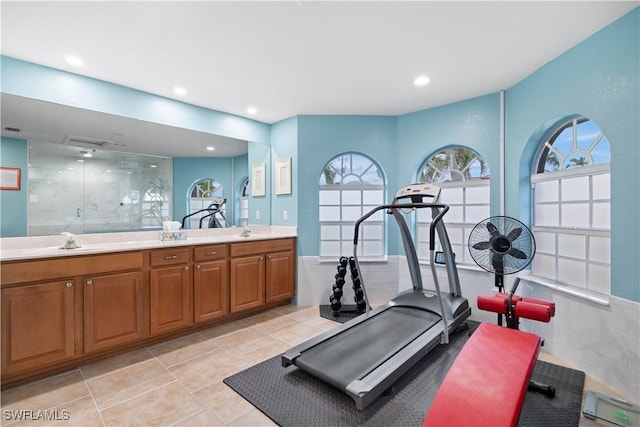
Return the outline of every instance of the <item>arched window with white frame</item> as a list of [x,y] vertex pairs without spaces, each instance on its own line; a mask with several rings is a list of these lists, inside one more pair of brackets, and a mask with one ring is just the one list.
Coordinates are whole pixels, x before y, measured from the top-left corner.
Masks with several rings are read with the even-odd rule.
[[[417,182],[437,184],[441,189],[440,202],[451,207],[444,218],[452,248],[456,258],[456,263],[460,265],[475,265],[469,254],[467,246],[468,236],[475,225],[490,216],[490,171],[487,162],[476,152],[469,148],[461,146],[451,146],[437,152],[426,159],[418,170]],[[427,209],[419,209],[417,213],[416,221],[417,229],[417,244],[418,256],[421,261],[428,262],[429,258],[429,226],[431,222],[431,212]],[[435,244],[439,249],[439,241]]]
[[532,226],[536,242],[537,252],[532,264],[532,274],[567,285],[583,288],[604,294],[610,294],[610,143],[597,125],[586,117],[578,117],[566,121],[552,131],[542,144],[536,157],[531,178],[533,217]]
[[[321,171],[319,182],[320,258],[334,260],[341,256],[350,256],[353,252],[353,240],[356,221],[376,206],[384,204],[385,184],[382,168],[373,160],[362,153],[344,153],[330,160]],[[375,214],[362,224],[359,236],[358,255],[362,260],[380,260],[385,258],[385,218],[381,211]]]

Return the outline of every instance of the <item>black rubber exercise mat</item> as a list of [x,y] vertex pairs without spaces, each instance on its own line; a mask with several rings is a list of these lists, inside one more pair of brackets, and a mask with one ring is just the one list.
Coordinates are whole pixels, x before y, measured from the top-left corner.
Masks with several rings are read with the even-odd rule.
[[356,305],[342,305],[338,316],[334,316],[330,305],[319,305],[319,312],[321,317],[341,323],[345,323],[345,322],[354,318],[362,314],[363,313],[358,312]]
[[[345,394],[318,380],[293,366],[282,368],[279,355],[227,378],[223,381],[278,424],[284,426],[420,426],[440,385],[454,360],[469,336],[469,331],[462,331],[452,335],[449,346],[439,345],[421,360],[408,372],[396,382],[390,393],[382,395],[362,411],[357,410],[353,401]],[[556,397],[552,399],[535,392],[527,392],[519,426],[578,426],[581,412],[582,393],[585,373],[539,361],[535,366],[532,379],[556,386]],[[469,426],[482,426],[482,414],[469,414]],[[468,322],[472,331],[477,327],[477,322]],[[352,357],[358,357],[356,348]]]

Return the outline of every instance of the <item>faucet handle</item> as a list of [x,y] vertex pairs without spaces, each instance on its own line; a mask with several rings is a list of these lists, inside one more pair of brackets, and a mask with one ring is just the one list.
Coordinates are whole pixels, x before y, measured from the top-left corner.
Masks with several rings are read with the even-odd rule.
[[67,232],[63,232],[60,234],[66,236],[66,243],[59,249],[75,249],[81,247],[76,243],[75,239],[75,235],[73,233]]
[[67,239],[67,242],[70,243],[75,241],[75,236],[73,233],[67,232],[62,232],[61,235],[65,235]]

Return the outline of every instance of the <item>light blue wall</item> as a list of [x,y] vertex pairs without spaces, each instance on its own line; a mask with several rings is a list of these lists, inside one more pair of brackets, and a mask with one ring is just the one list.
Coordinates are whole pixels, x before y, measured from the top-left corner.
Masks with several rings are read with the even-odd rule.
[[0,190],[0,237],[10,237],[25,236],[27,232],[27,222],[26,218],[28,190],[27,187],[28,176],[27,159],[27,142],[23,140],[3,137],[0,140],[0,166],[5,167],[19,168],[21,171],[21,183],[19,191],[11,190]]
[[[319,215],[318,211],[319,201],[319,179],[324,167],[333,157],[346,152],[361,152],[374,159],[382,168],[387,178],[387,186],[391,189],[397,188],[398,184],[396,133],[396,118],[376,116],[298,116],[298,212],[299,256],[317,256],[319,252]],[[389,253],[397,253],[396,239],[390,234],[389,243]],[[391,234],[396,232],[393,227],[388,227]]]
[[506,92],[506,214],[526,219],[530,217],[530,193],[529,178],[536,149],[544,137],[558,120],[577,114],[583,115],[594,121],[608,138],[611,148],[611,286],[613,295],[640,302],[640,200],[640,107],[639,94],[640,58],[639,33],[640,9],[636,9],[627,15],[552,61]]
[[500,123],[499,94],[492,94],[444,106],[401,116],[398,119],[398,136],[397,141],[399,181],[401,186],[415,181],[418,169],[425,159],[446,146],[459,145],[471,148],[481,155],[489,165],[491,176],[491,199],[492,213],[497,215],[499,208],[499,151]]
[[[278,122],[272,125],[271,130],[271,142],[272,164],[274,166],[276,160],[288,158],[292,158],[292,168],[291,172],[292,182],[292,193],[287,195],[276,195],[274,186],[274,194],[271,203],[271,221],[272,225],[296,225],[298,222],[297,209],[299,197],[299,188],[297,175],[298,167],[298,129],[297,125],[298,119],[295,117]],[[275,167],[272,167],[272,172],[271,176],[272,182],[276,182]],[[287,220],[284,219],[283,212],[287,210]]]

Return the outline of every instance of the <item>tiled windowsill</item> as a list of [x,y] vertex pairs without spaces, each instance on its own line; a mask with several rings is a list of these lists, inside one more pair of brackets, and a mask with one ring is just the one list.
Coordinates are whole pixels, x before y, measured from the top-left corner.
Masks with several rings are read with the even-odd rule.
[[569,285],[563,284],[528,273],[523,274],[519,274],[518,278],[529,283],[547,288],[557,292],[561,293],[585,300],[598,305],[609,307],[610,303],[609,295],[599,293],[585,289]]

